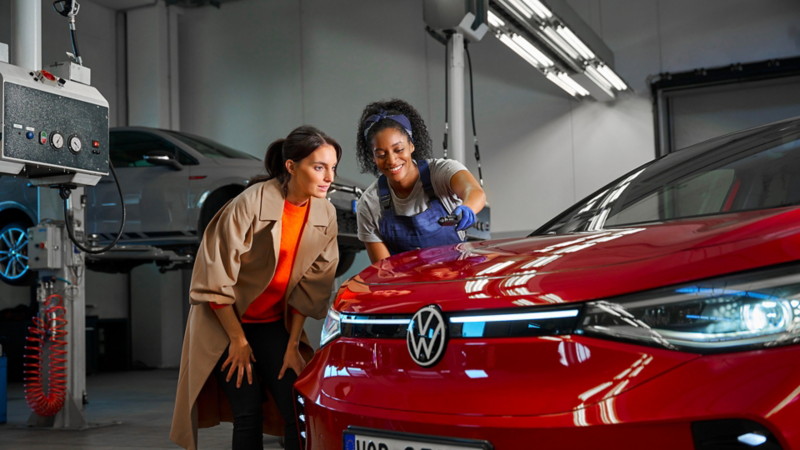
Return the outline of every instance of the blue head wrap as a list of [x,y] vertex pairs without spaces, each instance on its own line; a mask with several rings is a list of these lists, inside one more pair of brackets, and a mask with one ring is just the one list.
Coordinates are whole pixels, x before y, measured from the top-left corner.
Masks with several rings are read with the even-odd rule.
[[364,131],[364,138],[367,139],[368,132],[373,125],[384,119],[389,119],[394,121],[401,125],[413,143],[413,136],[409,119],[404,115],[389,115],[385,110],[381,110],[378,114],[373,115],[367,118],[364,123],[368,124]]

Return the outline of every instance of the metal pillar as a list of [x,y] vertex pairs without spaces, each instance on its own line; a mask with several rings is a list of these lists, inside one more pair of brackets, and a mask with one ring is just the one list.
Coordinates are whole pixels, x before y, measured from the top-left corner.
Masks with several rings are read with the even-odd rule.
[[40,70],[42,66],[42,51],[41,30],[42,2],[38,0],[11,0],[11,39],[10,58],[11,64],[31,70]]
[[[73,278],[68,272],[74,269],[76,277],[69,300],[64,299],[67,306],[68,334],[67,391],[68,397],[63,408],[56,416],[53,426],[57,428],[86,428],[88,424],[85,417],[86,377],[85,274],[84,254],[74,246],[69,238],[66,227],[63,231],[63,264],[59,271],[60,277],[67,279]],[[69,200],[71,216],[65,219],[71,221],[74,235],[79,239],[84,235],[85,211],[85,190],[82,186],[73,190]]]
[[449,143],[448,148],[453,159],[465,165],[465,95],[464,72],[465,65],[464,36],[460,33],[454,33],[448,38],[447,49],[449,57],[447,70],[448,84],[448,107],[450,112],[449,125]]

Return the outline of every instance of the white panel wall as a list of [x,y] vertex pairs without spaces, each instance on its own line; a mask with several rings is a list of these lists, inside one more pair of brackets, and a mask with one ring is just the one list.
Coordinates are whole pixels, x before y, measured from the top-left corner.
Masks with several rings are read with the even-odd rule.
[[159,1],[153,6],[134,9],[127,12],[127,72],[128,94],[128,124],[134,126],[144,126],[171,129],[169,53],[169,24],[167,8],[163,1]]
[[171,271],[161,275],[155,263],[135,267],[130,274],[132,282],[130,287],[132,355],[133,362],[139,361],[149,367],[162,368],[178,368],[180,364],[181,348],[184,329],[184,304],[188,302],[187,294],[189,286],[184,286],[181,271]]
[[251,1],[227,2],[219,9],[209,7],[185,10],[179,21],[179,48],[181,77],[181,127],[183,131],[208,137],[263,158],[268,144],[303,123],[303,84],[300,6],[297,1]]

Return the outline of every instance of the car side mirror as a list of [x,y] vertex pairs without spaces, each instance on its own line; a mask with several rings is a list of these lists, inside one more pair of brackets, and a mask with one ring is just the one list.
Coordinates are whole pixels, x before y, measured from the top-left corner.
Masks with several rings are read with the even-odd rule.
[[144,160],[151,164],[155,166],[166,166],[178,171],[183,170],[183,165],[175,159],[174,155],[168,152],[164,151],[153,151],[147,153],[143,156]]

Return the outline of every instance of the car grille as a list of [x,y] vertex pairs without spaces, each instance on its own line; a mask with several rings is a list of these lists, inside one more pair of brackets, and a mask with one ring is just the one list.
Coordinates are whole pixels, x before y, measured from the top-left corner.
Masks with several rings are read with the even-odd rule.
[[[445,313],[444,317],[448,324],[448,336],[453,339],[466,338],[533,337],[572,334],[579,320],[582,305],[567,307],[547,307],[506,310],[495,310]],[[405,339],[412,315],[363,315],[341,314],[341,337],[370,338]]]

